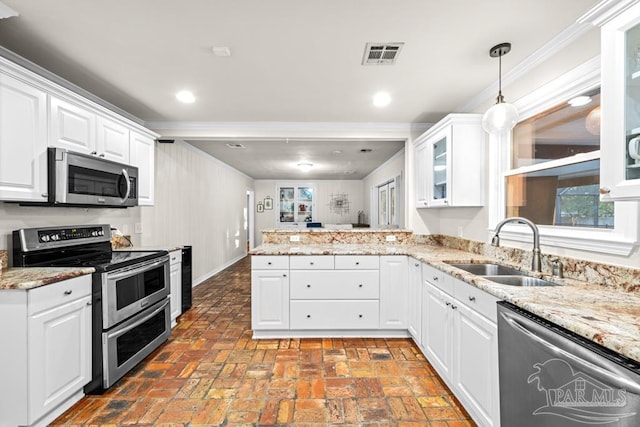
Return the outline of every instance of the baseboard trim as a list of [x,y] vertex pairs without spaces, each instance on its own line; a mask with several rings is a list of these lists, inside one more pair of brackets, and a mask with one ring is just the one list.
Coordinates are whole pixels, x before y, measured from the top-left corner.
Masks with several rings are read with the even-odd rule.
[[303,338],[410,338],[411,336],[407,330],[403,330],[263,330],[253,331],[253,339],[280,339]]
[[205,281],[227,268],[238,262],[247,256],[246,253],[245,255],[241,255],[233,259],[211,271],[195,279],[193,282],[192,288],[194,288],[201,284]]

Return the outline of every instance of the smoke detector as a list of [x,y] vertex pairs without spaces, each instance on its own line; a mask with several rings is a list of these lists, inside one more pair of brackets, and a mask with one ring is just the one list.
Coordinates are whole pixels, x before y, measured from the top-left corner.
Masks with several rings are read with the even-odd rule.
[[362,62],[362,65],[393,65],[397,60],[397,58],[405,42],[389,43],[375,43],[371,42],[366,44]]

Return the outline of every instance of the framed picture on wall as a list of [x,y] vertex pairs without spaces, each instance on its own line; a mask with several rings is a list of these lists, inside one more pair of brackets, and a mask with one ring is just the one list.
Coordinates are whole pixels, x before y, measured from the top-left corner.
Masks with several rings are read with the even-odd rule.
[[267,196],[264,200],[264,209],[267,210],[272,210],[273,208],[273,199],[269,196]]
[[260,213],[264,212],[264,205],[262,201],[260,201],[257,203],[256,210],[259,214]]

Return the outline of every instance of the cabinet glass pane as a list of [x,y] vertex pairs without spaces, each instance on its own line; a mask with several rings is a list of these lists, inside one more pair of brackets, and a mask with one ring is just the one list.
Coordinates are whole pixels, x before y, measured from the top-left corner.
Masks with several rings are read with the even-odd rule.
[[626,179],[636,179],[640,178],[640,25],[637,25],[626,32],[626,76],[625,80],[626,84],[625,93],[626,102],[625,109],[625,120],[626,134],[625,149]]
[[446,142],[446,138],[444,138],[433,144],[433,184],[432,199],[436,200],[441,199],[445,199],[447,196],[447,161]]
[[292,225],[303,222],[313,222],[313,187],[302,187],[292,186],[290,187],[279,187],[279,223],[289,223]]
[[280,212],[279,217],[281,222],[294,222],[294,214],[295,202],[294,198],[295,194],[295,187],[281,187],[280,190],[279,200]]

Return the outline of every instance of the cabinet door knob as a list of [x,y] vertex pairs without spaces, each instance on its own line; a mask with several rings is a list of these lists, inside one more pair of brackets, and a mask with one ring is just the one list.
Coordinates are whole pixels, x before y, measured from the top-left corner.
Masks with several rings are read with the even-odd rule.
[[433,280],[436,281],[438,281],[438,277],[437,276],[433,276]]
[[103,154],[102,152],[99,156],[99,157],[104,158],[105,156],[104,152]]
[[603,187],[599,189],[599,194],[603,195],[608,194],[611,192],[610,188],[604,187]]
[[309,284],[307,284],[306,287],[309,288],[312,286]]
[[91,300],[90,302],[89,300],[86,304],[87,306],[91,306],[92,304]]
[[310,262],[310,265],[314,265],[314,262]]
[[415,263],[415,265],[414,263],[415,267],[419,267],[419,263]]
[[359,314],[359,318],[363,318],[363,315],[361,314]]
[[475,302],[476,301],[476,297],[474,296],[470,296],[468,297],[469,301]]
[[70,295],[72,294],[72,290],[65,290],[64,293],[64,295]]
[[451,307],[454,311],[455,310],[458,308],[456,305],[452,305]]
[[283,274],[283,277],[287,277],[287,275],[285,274]]
[[447,306],[450,306],[451,304],[451,302],[445,302],[446,307]]
[[359,262],[355,262],[355,265],[359,265],[360,263]]
[[42,197],[47,198],[48,197],[48,193],[45,193],[41,194]]
[[94,155],[98,154],[97,153],[97,151],[93,151],[89,154]]
[[272,262],[269,262],[266,264],[271,265],[272,265]]
[[361,288],[363,287],[363,284],[359,284],[358,287]]
[[307,318],[311,318],[311,315],[307,314],[309,315],[306,315]]

